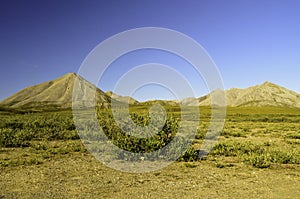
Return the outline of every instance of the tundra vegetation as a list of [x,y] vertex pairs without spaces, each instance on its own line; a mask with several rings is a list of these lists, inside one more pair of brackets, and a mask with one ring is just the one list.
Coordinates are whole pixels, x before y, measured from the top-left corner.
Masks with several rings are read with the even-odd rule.
[[[220,134],[219,140],[206,159],[211,160],[222,157],[225,162],[226,158],[237,160],[236,163],[245,163],[257,168],[266,168],[282,164],[287,164],[296,165],[300,164],[299,150],[300,136],[300,110],[296,109],[270,108],[228,108],[228,113],[223,131]],[[36,164],[40,164],[56,156],[72,153],[88,153],[81,141],[76,129],[72,116],[71,111],[65,110],[64,111],[23,113],[19,113],[1,114],[0,127],[0,138],[1,154],[0,165],[3,167]],[[165,107],[168,114],[164,126],[155,135],[148,138],[138,138],[130,135],[120,129],[113,116],[109,110],[101,110],[98,114],[99,123],[108,139],[113,143],[124,150],[136,153],[150,152],[155,151],[167,145],[175,136],[180,124],[180,107]],[[210,107],[200,107],[201,117],[199,124],[193,124],[198,126],[198,130],[191,146],[177,161],[208,161],[206,160],[199,160],[197,154],[202,142],[205,137],[210,121]],[[130,115],[132,120],[138,125],[144,127],[149,124],[148,106],[137,106],[131,108]],[[87,128],[92,129],[87,132],[88,138],[98,140],[99,133],[93,131],[93,124],[87,124]]]
[[[299,174],[300,154],[300,109],[267,107],[243,107],[227,108],[227,114],[225,124],[218,141],[208,156],[200,159],[198,155],[201,145],[209,128],[211,113],[210,107],[200,107],[200,122],[193,125],[197,125],[197,132],[190,146],[174,164],[181,165],[182,170],[193,169],[206,165],[215,169],[229,169],[233,168],[254,169],[277,171],[288,168]],[[92,157],[85,147],[76,130],[71,110],[27,111],[19,111],[7,109],[3,109],[0,113],[0,167],[3,179],[6,172],[15,169],[31,167],[41,166],[51,163],[58,162],[71,157]],[[155,135],[147,138],[137,138],[124,133],[114,120],[111,111],[107,109],[98,111],[98,121],[104,132],[111,142],[123,149],[135,153],[150,152],[161,148],[168,144],[174,137],[180,125],[180,107],[164,105],[167,113],[166,123]],[[147,126],[149,122],[149,105],[136,105],[130,107],[130,117],[138,126]],[[91,139],[99,139],[97,132],[88,131],[87,136]],[[120,159],[124,159],[120,154],[116,154]],[[153,161],[145,156],[145,161]],[[94,128],[91,124],[87,128]],[[130,157],[124,157],[131,161]]]

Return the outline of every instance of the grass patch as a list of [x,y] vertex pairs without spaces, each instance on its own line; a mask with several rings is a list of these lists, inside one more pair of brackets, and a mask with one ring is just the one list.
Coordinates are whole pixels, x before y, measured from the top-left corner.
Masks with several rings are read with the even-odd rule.
[[286,138],[295,139],[300,139],[300,131],[297,132],[289,133],[286,135]]

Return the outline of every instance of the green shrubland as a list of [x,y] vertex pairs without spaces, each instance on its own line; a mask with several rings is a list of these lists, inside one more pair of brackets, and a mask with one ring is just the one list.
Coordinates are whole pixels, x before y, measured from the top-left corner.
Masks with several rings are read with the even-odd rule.
[[[166,118],[156,118],[155,122],[159,123],[165,120],[162,127],[153,130],[147,128],[151,121],[148,111],[150,107],[131,107],[130,118],[122,120],[123,129],[119,126],[110,110],[97,110],[97,123],[93,122],[87,117],[82,126],[77,126],[82,132],[79,137],[70,110],[32,113],[20,112],[0,113],[0,166],[12,166],[36,164],[41,164],[46,161],[75,153],[87,153],[84,144],[107,139],[115,145],[126,151],[134,153],[146,153],[154,152],[166,146],[175,139],[180,143],[168,149],[164,154],[170,156],[179,151],[186,151],[177,159],[184,162],[217,160],[216,167],[223,168],[240,164],[247,164],[259,168],[267,168],[277,165],[287,164],[292,165],[300,164],[299,156],[300,146],[299,138],[300,120],[300,111],[296,109],[290,109],[274,108],[229,108],[224,128],[220,134],[219,140],[207,157],[200,160],[201,144],[205,138],[210,122],[211,113],[209,107],[200,107],[200,122],[196,122],[197,132],[193,138],[178,134],[181,122],[181,115],[180,108],[165,105],[167,114]],[[123,153],[116,153],[115,156],[120,159],[134,160],[133,156],[124,157]],[[130,126],[130,119],[143,130],[133,130]],[[100,125],[104,134],[96,132]],[[150,161],[154,158],[145,156],[145,160]],[[189,148],[184,147],[191,143]],[[134,134],[142,136],[137,138]],[[190,119],[194,121],[195,117]]]

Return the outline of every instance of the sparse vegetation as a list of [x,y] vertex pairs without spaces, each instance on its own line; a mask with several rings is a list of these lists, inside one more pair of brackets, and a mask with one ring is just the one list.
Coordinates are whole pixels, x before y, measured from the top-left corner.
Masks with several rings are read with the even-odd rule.
[[[238,171],[244,173],[249,170],[262,169],[266,172],[272,172],[277,173],[289,168],[296,173],[299,168],[300,160],[299,153],[300,149],[299,134],[299,128],[300,110],[296,109],[260,108],[229,108],[224,128],[220,135],[219,141],[208,155],[199,159],[202,142],[205,138],[210,123],[210,107],[200,107],[201,116],[196,135],[191,145],[173,166],[183,169],[184,175],[190,175],[189,172],[196,172],[197,176],[204,175],[202,170],[203,166],[209,168],[208,174],[212,171],[219,173],[225,173],[222,178],[232,171]],[[101,135],[95,131],[95,124],[87,120],[86,124],[89,130],[85,132],[90,140],[80,140],[73,121],[71,112],[67,110],[63,111],[37,112],[33,113],[5,111],[9,112],[0,112],[0,169],[7,170],[31,167],[42,169],[51,166],[55,163],[69,160],[74,158],[73,162],[84,158],[83,165],[95,161],[87,151],[84,145],[94,140],[102,140]],[[168,115],[166,123],[158,133],[148,138],[137,138],[122,132],[114,120],[110,112],[104,110],[98,115],[99,123],[103,128],[105,134],[115,145],[132,152],[145,152],[154,151],[163,147],[173,139],[180,124],[180,108],[169,107],[165,105]],[[130,112],[132,120],[139,126],[147,126],[150,120],[147,106],[132,106]],[[135,161],[134,157],[124,157],[116,153],[117,158]],[[170,149],[169,153],[179,150],[181,146]],[[142,160],[153,161],[150,157],[145,156]],[[177,179],[178,170],[176,175],[170,174],[173,180]],[[145,132],[135,132],[145,136]],[[159,179],[161,175],[151,175]],[[115,179],[111,179],[109,184],[113,184]],[[69,169],[69,166],[63,165],[64,169]],[[95,144],[95,150],[101,150]],[[233,172],[231,178],[236,179]],[[181,182],[184,177],[179,177]]]

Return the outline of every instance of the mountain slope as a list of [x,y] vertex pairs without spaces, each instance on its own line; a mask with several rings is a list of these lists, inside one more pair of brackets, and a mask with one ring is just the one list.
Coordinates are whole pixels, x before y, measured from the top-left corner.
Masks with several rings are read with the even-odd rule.
[[136,100],[128,96],[121,96],[116,94],[111,91],[107,91],[106,93],[105,91],[105,94],[113,99],[118,100],[116,101],[132,104],[136,104],[140,103]]
[[88,101],[92,97],[87,95],[92,89],[96,89],[96,98],[97,102],[104,106],[108,106],[111,99],[102,91],[81,77],[76,75],[75,73],[69,73],[65,75],[54,80],[45,82],[37,85],[31,86],[20,91],[4,100],[0,102],[0,105],[14,108],[27,107],[40,107],[45,106],[63,108],[72,108],[72,97],[73,92],[74,84],[77,78],[78,82],[80,95],[79,94],[75,100],[74,98],[74,103],[81,103],[84,101]]
[[[242,106],[243,107],[249,106],[260,107],[265,106],[288,107],[295,107],[300,108],[300,95],[293,91],[289,90],[285,88],[269,82],[262,83],[264,84],[254,86],[244,89],[233,88],[225,91],[226,99],[227,106],[238,107]],[[211,99],[210,95],[206,95],[206,99],[202,100],[198,98],[200,106],[205,106],[210,105],[210,101]]]

